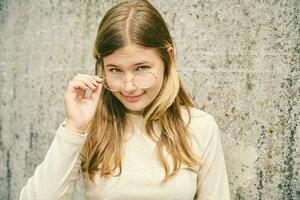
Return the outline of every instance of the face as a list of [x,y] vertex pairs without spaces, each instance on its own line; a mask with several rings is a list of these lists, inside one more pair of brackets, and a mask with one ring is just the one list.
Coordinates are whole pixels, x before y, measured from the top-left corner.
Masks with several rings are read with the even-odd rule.
[[[147,106],[155,99],[159,92],[162,86],[164,74],[164,65],[162,60],[159,55],[155,50],[151,48],[147,48],[134,44],[130,44],[126,46],[103,58],[104,69],[106,76],[110,73],[116,73],[124,79],[126,83],[122,91],[112,92],[115,97],[130,111],[142,111]],[[156,80],[150,88],[144,89],[137,88],[132,81],[134,75],[143,72],[150,72],[156,76]]]

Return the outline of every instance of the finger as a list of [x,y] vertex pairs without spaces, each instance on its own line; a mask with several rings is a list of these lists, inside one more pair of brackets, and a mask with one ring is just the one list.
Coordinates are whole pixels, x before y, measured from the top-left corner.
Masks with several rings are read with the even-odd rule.
[[103,79],[96,75],[94,75],[93,78],[99,83],[101,83]]
[[80,77],[84,77],[91,80],[92,81],[93,80],[97,81],[94,83],[98,82],[96,83],[101,83],[102,82],[102,78],[98,77],[100,76],[94,75],[81,74],[77,74],[75,78]]
[[75,89],[80,89],[85,90],[89,88],[89,87],[85,85],[82,81],[76,80],[74,80],[70,82],[70,86]]
[[[71,81],[69,84],[69,88],[70,88],[69,90],[73,98],[80,99],[84,98],[85,91],[89,88],[90,87],[88,87],[83,83],[80,81],[78,81],[74,80],[76,81]],[[76,96],[73,96],[74,95]]]
[[94,90],[92,90],[91,98],[97,100],[95,101],[99,101],[100,96],[102,89],[102,84],[101,84]]
[[76,81],[80,81],[90,88],[92,89],[96,89],[96,87],[100,84],[96,82],[97,83],[95,83],[89,79],[88,79],[84,77],[76,77],[75,81],[76,79]]
[[97,79],[96,76],[87,75],[83,74],[78,75],[79,78],[84,78],[82,79],[88,80],[93,83],[96,87],[98,82],[99,83],[101,81],[99,77]]

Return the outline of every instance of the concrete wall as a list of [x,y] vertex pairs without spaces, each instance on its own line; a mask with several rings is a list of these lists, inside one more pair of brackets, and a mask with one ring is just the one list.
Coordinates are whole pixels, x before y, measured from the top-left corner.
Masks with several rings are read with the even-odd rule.
[[[300,199],[300,129],[300,91],[299,10],[300,4],[298,0],[260,1],[238,0],[207,1],[203,0],[154,0],[153,2],[161,12],[168,23],[176,44],[177,65],[185,85],[197,104],[216,118],[220,128],[228,169],[232,198],[236,200],[271,199],[283,200]],[[77,73],[93,73],[94,63],[92,56],[92,47],[98,25],[105,11],[119,1],[81,0],[66,1],[60,0],[0,0],[0,110],[0,199],[17,199],[22,186],[33,173],[35,168],[42,160],[54,136],[55,131],[64,118],[63,92],[67,83]],[[75,199],[82,199],[80,181],[76,188]]]

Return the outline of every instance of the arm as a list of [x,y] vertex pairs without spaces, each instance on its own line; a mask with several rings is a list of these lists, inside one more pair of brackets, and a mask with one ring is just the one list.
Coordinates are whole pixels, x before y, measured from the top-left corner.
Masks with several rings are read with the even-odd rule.
[[64,123],[59,126],[56,132],[56,135],[43,161],[36,169],[33,176],[29,179],[25,186],[21,189],[20,200],[37,200],[41,199],[45,200],[50,199],[69,199],[75,183],[79,176],[79,172],[81,164],[81,160],[80,151],[84,144],[86,138],[86,134],[82,134],[74,132],[64,127]]
[[200,169],[198,176],[197,183],[197,190],[195,200],[230,200],[230,197],[228,181],[223,151],[221,143],[219,134],[218,127],[214,119],[213,120],[212,116],[208,123],[209,128],[206,134],[203,153],[201,159],[203,164]]

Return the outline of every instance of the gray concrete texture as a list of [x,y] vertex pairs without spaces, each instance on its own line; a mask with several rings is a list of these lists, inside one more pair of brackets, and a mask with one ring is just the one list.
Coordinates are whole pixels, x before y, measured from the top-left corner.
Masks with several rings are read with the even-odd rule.
[[[300,129],[300,91],[299,10],[300,0],[263,1],[239,0],[167,0],[154,0],[153,3],[161,12],[168,24],[176,45],[177,66],[184,83],[197,105],[214,116],[219,124],[227,165],[232,199],[237,200],[269,199],[283,200],[300,199]],[[0,0],[0,110],[0,199],[17,199],[21,188],[33,173],[35,168],[43,159],[58,126],[64,119],[63,91],[68,82],[78,73],[94,74],[94,60],[92,56],[92,48],[99,22],[106,11],[119,1],[79,0],[68,1],[58,0]],[[83,199],[82,190],[82,182],[78,180],[73,199]]]

